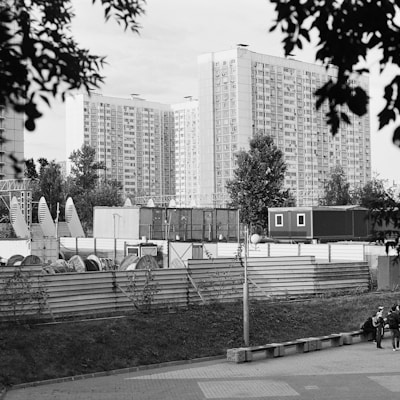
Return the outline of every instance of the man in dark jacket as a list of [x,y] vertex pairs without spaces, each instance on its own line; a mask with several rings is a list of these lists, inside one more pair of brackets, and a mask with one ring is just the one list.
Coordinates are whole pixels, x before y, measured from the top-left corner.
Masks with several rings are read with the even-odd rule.
[[370,341],[376,341],[376,328],[373,326],[372,321],[372,317],[369,317],[363,324],[361,327],[361,328],[365,334],[369,336],[369,334],[371,334],[371,338]]
[[399,349],[400,341],[400,333],[399,329],[400,319],[399,306],[395,304],[394,304],[389,312],[387,316],[386,321],[389,327],[391,334],[393,352]]

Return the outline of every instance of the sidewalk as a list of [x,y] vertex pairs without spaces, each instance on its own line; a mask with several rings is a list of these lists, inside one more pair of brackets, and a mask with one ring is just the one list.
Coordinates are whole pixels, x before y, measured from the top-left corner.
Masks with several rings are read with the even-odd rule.
[[250,362],[241,364],[229,363],[224,359],[177,366],[172,366],[117,375],[31,387],[9,391],[5,396],[5,400],[79,400],[120,400],[124,399],[143,400],[172,400],[239,399],[257,398],[280,399],[287,397],[300,400],[319,399],[340,399],[387,400],[400,397],[400,351],[392,352],[390,338],[383,341],[384,350],[379,350],[372,342],[367,342],[278,358]]

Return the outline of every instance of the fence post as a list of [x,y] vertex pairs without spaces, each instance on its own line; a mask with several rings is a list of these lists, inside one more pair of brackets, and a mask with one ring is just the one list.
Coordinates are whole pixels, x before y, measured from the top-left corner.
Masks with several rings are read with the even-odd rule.
[[113,270],[111,271],[112,287],[112,292],[114,293],[115,303],[115,311],[118,311],[118,301],[117,284],[116,274],[115,270]]
[[77,255],[79,253],[78,242],[78,237],[76,237],[75,240],[75,249]]
[[298,243],[298,256],[301,256],[301,245],[302,244]]
[[328,261],[330,264],[331,260],[331,244],[328,244]]

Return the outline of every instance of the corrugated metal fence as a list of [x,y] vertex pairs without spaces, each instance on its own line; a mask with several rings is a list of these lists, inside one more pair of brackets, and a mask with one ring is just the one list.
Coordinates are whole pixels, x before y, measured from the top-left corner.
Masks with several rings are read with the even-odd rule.
[[[9,267],[0,267],[0,319],[8,318],[13,312],[32,315],[40,310],[42,316],[55,318],[76,315],[99,314],[121,312],[152,306],[157,307],[174,307],[205,303],[213,300],[228,301],[241,300],[243,295],[244,267],[241,261],[220,258],[209,260],[190,260],[188,268],[127,271],[109,271],[42,275],[38,267],[22,267],[23,274],[16,281],[14,272],[20,269]],[[287,257],[249,258],[247,265],[250,298],[257,299],[306,296],[318,294],[335,290],[368,290],[370,281],[368,264],[364,262],[350,262],[335,264],[316,264],[313,256]],[[25,305],[28,298],[30,299],[30,306]],[[18,291],[25,293],[18,298]],[[25,283],[30,281],[30,286]]]

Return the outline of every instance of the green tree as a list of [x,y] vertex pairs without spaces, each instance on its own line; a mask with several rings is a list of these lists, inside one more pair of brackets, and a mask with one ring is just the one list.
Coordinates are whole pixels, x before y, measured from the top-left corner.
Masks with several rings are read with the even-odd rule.
[[347,181],[347,178],[343,169],[341,166],[336,166],[331,175],[331,179],[326,183],[325,188],[325,192],[324,196],[320,201],[320,205],[330,206],[339,205],[348,205],[353,204],[353,200],[352,195],[350,192],[350,185]]
[[75,189],[75,184],[70,181],[70,188],[76,194],[72,197],[83,227],[87,234],[92,230],[93,224],[93,210],[95,206],[123,206],[122,193],[122,185],[118,182],[114,180],[104,181],[103,179],[95,188],[81,191]]
[[38,178],[38,174],[36,169],[36,165],[34,159],[32,158],[25,160],[25,178],[33,179],[37,179]]
[[122,191],[122,187],[121,183],[116,180],[106,180],[108,181],[103,180],[96,188],[93,193],[93,199],[92,201],[94,205],[99,206],[122,206],[123,204]]
[[81,192],[79,191],[87,192],[94,189],[98,185],[99,176],[98,171],[106,168],[104,164],[96,161],[96,150],[90,146],[84,144],[81,148],[72,152],[69,158],[72,162],[71,171],[76,191]]
[[118,182],[114,180],[100,180],[98,171],[106,168],[103,163],[96,161],[96,153],[95,149],[87,145],[83,145],[80,149],[73,152],[69,158],[72,162],[71,171],[71,176],[67,179],[66,186],[66,191],[67,195],[72,197],[83,227],[87,233],[92,230],[93,222],[93,208],[96,206],[120,206],[123,204],[122,197],[122,185]]
[[359,205],[364,207],[370,209],[376,208],[378,204],[382,204],[389,198],[393,198],[394,194],[392,189],[385,189],[385,181],[376,177],[369,181],[360,189],[355,193],[355,197]]
[[[63,215],[62,211],[65,201],[65,180],[62,174],[60,165],[54,160],[49,162],[46,158],[41,158],[37,160],[40,165],[39,172],[38,174],[36,171],[37,179],[34,180],[32,194],[32,200],[37,203],[41,197],[44,197],[48,206],[53,219],[57,218],[57,213],[58,203],[61,211],[60,214]],[[32,159],[28,160],[30,164],[30,174],[35,175],[36,168]],[[36,220],[37,216],[33,215],[33,219]]]
[[[322,62],[327,67],[331,65],[336,66],[338,70],[337,77],[331,79],[316,91],[318,109],[325,100],[329,105],[327,120],[331,126],[333,134],[337,132],[341,122],[350,123],[348,115],[344,112],[342,106],[347,105],[350,111],[359,116],[363,115],[367,112],[368,96],[363,88],[353,84],[354,77],[369,70],[364,67],[360,67],[360,63],[366,60],[368,54],[373,50],[378,50],[380,55],[379,62],[381,72],[390,64],[400,67],[400,48],[398,19],[400,7],[398,0],[386,0],[382,1],[368,0],[333,0],[329,1],[311,0],[270,0],[275,6],[277,13],[276,25],[270,30],[280,28],[284,36],[284,50],[287,57],[297,48],[301,49],[304,42],[310,41],[310,35],[315,33],[319,40],[317,45],[316,60]],[[386,104],[378,116],[380,129],[396,119],[400,111],[400,75],[397,74],[385,89],[384,97]],[[400,146],[400,125],[394,130],[393,141],[396,145]]]
[[[0,2],[0,104],[10,105],[17,111],[26,114],[25,127],[31,131],[35,129],[35,120],[42,115],[38,107],[39,98],[48,104],[57,96],[64,100],[67,92],[76,89],[84,89],[89,93],[90,89],[97,88],[103,81],[103,77],[100,73],[105,61],[104,57],[91,54],[87,49],[80,47],[71,34],[71,24],[74,14],[70,0],[33,0],[29,1],[10,0]],[[104,8],[105,20],[113,18],[125,28],[137,33],[139,28],[137,20],[144,12],[145,0],[99,0]]]
[[[64,205],[65,201],[65,181],[62,175],[61,168],[54,160],[50,162],[45,167],[41,167],[39,178],[39,187],[41,195],[45,198],[46,201],[53,219],[56,219],[58,207],[62,210]],[[61,210],[61,216],[63,214]]]
[[257,135],[250,140],[250,149],[247,151],[240,150],[236,155],[237,167],[234,171],[234,176],[232,180],[228,181],[226,187],[231,199],[230,206],[240,209],[241,221],[254,227],[263,229],[267,229],[268,225],[268,207],[285,206],[291,197],[289,190],[284,190],[284,176],[286,168],[282,152],[273,144],[273,139],[268,136]]

